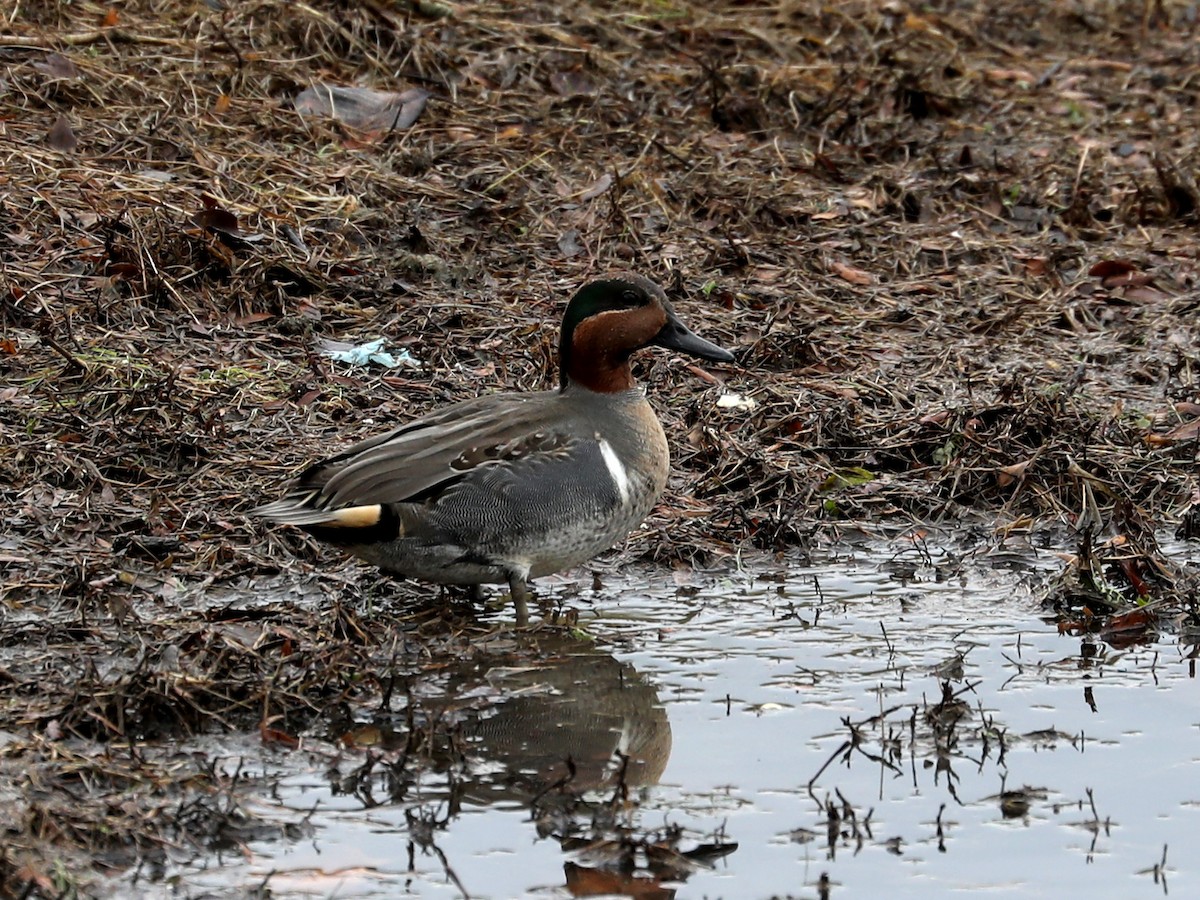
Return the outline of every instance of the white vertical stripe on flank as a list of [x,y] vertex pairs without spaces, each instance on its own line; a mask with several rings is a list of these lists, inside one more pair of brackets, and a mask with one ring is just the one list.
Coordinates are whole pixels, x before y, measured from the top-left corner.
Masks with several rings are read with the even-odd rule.
[[614,450],[607,440],[601,439],[599,443],[599,448],[623,504],[628,503],[630,498],[630,484],[627,471]]

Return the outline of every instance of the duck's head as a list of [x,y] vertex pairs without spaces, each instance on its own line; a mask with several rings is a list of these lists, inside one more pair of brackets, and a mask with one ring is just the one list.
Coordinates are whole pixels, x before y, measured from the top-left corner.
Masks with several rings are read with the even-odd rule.
[[733,354],[693,333],[680,321],[662,289],[652,281],[632,273],[621,273],[584,285],[572,298],[564,315],[560,339],[560,384],[564,390],[570,382],[600,393],[619,392],[633,387],[635,383],[629,364],[630,355],[641,348],[654,345],[673,349],[705,359],[720,362],[734,362]]

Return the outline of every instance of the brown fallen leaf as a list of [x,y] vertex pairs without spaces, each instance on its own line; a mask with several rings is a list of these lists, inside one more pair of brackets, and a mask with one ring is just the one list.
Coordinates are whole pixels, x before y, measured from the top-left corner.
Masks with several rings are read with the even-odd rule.
[[639,900],[668,900],[675,895],[675,891],[662,885],[657,878],[653,878],[603,869],[581,866],[574,863],[565,863],[564,868],[567,887],[572,896],[579,897],[606,895],[618,895]]
[[256,312],[233,318],[234,323],[240,326],[255,324],[274,318],[274,314],[267,312]]
[[1039,276],[1043,275],[1047,272],[1048,259],[1045,257],[1023,257],[1017,256],[1017,260],[1023,264],[1030,275]]
[[80,75],[78,68],[70,58],[62,54],[56,53],[50,53],[40,62],[34,64],[35,68],[53,78],[68,79],[77,79]]
[[286,732],[272,727],[271,727],[264,722],[260,724],[260,736],[263,744],[268,745],[279,744],[291,748],[295,748],[299,746],[299,738]]
[[204,194],[201,198],[205,208],[193,214],[191,221],[203,229],[247,243],[254,243],[263,240],[265,235],[257,233],[247,233],[240,228],[237,216],[232,212],[218,205],[218,201],[210,195]]
[[71,153],[77,148],[78,141],[66,116],[60,113],[54,124],[48,132],[47,141],[51,148],[64,153]]
[[1135,609],[1128,612],[1114,615],[1107,620],[1100,632],[1100,637],[1115,647],[1125,647],[1150,638],[1157,623],[1157,618],[1152,611],[1144,609]]
[[831,270],[840,277],[848,282],[859,285],[870,285],[875,283],[873,276],[864,271],[840,262],[835,261],[830,264]]
[[224,233],[235,236],[239,234],[238,218],[235,214],[217,205],[217,201],[209,195],[205,194],[201,198],[205,208],[191,216],[193,222],[203,228]]
[[1137,285],[1124,290],[1122,294],[1124,299],[1142,303],[1152,303],[1164,300],[1168,298],[1168,294],[1150,285]]
[[1102,278],[1101,285],[1106,288],[1114,288],[1147,285],[1153,283],[1153,277],[1147,273],[1132,270],[1126,272],[1108,275]]
[[1031,459],[1016,463],[1006,466],[998,467],[997,472],[997,479],[999,487],[1005,487],[1022,478],[1034,460]]
[[1142,561],[1136,557],[1124,556],[1116,561],[1117,565],[1121,570],[1139,597],[1148,597],[1151,593],[1150,588],[1142,577]]
[[1182,424],[1166,434],[1149,434],[1146,438],[1147,443],[1156,446],[1166,446],[1184,441],[1194,440],[1200,437],[1200,418]]
[[1126,259],[1114,259],[1097,262],[1088,271],[1089,276],[1102,278],[1102,279],[1137,271],[1139,267],[1133,262]]

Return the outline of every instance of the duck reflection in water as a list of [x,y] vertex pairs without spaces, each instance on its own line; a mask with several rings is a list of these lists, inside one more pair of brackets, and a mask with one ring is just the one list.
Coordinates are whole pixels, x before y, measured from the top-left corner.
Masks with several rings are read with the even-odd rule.
[[[476,804],[519,803],[530,807],[540,837],[556,839],[575,859],[564,864],[567,887],[574,896],[612,894],[651,898],[673,898],[675,891],[660,882],[684,880],[694,868],[735,849],[735,844],[706,845],[687,851],[678,849],[682,833],[643,834],[637,829],[637,791],[658,783],[669,759],[672,739],[669,719],[658,699],[656,686],[630,666],[589,642],[545,632],[516,642],[500,639],[495,646],[472,644],[470,657],[426,669],[440,680],[436,700],[430,685],[410,686],[410,697],[422,696],[381,742],[404,751],[405,761],[428,752],[427,763],[448,774],[445,827],[458,815],[463,801]],[[389,777],[390,801],[405,803],[406,786]],[[371,804],[380,801],[362,796],[372,785],[341,783]],[[420,732],[417,752],[411,731]]]

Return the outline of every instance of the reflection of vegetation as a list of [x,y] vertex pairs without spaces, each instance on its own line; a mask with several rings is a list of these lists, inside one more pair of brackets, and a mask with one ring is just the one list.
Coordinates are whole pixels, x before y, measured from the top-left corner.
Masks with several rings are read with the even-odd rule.
[[[1001,786],[1000,792],[983,800],[994,805],[1002,819],[1029,819],[1059,812],[1064,805],[1090,811],[1090,816],[1077,824],[1093,835],[1089,853],[1094,853],[1098,839],[1108,833],[1109,821],[1098,814],[1092,789],[1085,787],[1083,796],[1067,801],[1044,788],[1025,785],[1008,788],[1009,750],[1021,746],[1044,750],[1070,746],[1082,754],[1085,734],[1070,734],[1051,728],[1014,735],[974,698],[981,682],[966,679],[965,654],[956,652],[931,670],[938,683],[938,700],[894,705],[872,716],[855,721],[843,717],[844,738],[810,777],[805,787],[816,808],[817,822],[789,833],[795,843],[823,845],[827,860],[836,860],[839,851],[860,852],[865,845],[879,845],[900,856],[906,849],[901,837],[882,838],[873,820],[874,806],[847,795],[836,783],[839,773],[863,765],[879,768],[880,783],[892,779],[908,782],[917,791],[921,772],[931,774],[934,787],[941,787],[954,805],[970,806],[980,801],[959,796],[959,767],[968,767],[971,778],[991,769]],[[946,852],[958,822],[943,802],[928,827],[930,833],[916,840]],[[886,632],[883,638],[889,649],[889,670],[896,666]],[[906,670],[901,666],[893,674],[902,680]]]

